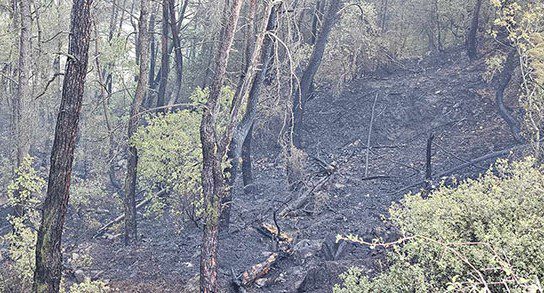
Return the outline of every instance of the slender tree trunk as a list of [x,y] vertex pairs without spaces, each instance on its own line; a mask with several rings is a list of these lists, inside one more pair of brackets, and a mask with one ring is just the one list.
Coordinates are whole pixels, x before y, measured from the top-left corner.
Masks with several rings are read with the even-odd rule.
[[[260,90],[266,76],[268,66],[272,55],[274,42],[273,37],[267,35],[263,41],[262,50],[258,62],[260,70],[256,74],[252,81],[251,87],[249,91],[246,110],[232,137],[227,155],[228,159],[231,163],[231,167],[227,170],[230,174],[229,178],[227,182],[230,190],[229,194],[223,198],[222,203],[224,210],[221,216],[222,228],[228,228],[230,221],[230,216],[233,186],[238,176],[238,171],[243,145],[257,115],[257,108],[259,100],[259,96]],[[266,26],[266,32],[271,33],[276,29],[277,16],[280,6],[276,5],[271,9]],[[249,78],[250,73],[248,71],[246,78]],[[243,93],[238,93],[242,95]]]
[[293,96],[293,111],[294,121],[293,130],[294,134],[293,143],[297,148],[301,148],[301,131],[303,123],[303,118],[306,101],[311,93],[311,89],[313,84],[315,75],[320,67],[329,36],[339,18],[338,14],[341,8],[341,0],[331,0],[320,32],[318,36],[307,66],[300,81],[299,89]]
[[479,19],[482,2],[482,0],[476,0],[473,13],[470,27],[467,36],[467,44],[466,42],[467,50],[467,54],[471,60],[476,60],[478,57],[478,52],[477,48],[478,44],[477,36],[479,25]]
[[[134,99],[131,106],[130,117],[128,127],[128,135],[129,141],[137,129],[139,118],[139,110],[145,96],[148,85],[149,73],[149,29],[148,25],[149,19],[149,10],[150,0],[140,0],[140,13],[138,26],[139,34],[138,42],[140,47],[139,64],[139,71],[137,85]],[[137,168],[138,160],[137,150],[134,146],[130,145],[127,152],[127,170],[125,182],[125,195],[124,199],[125,219],[125,229],[124,234],[125,244],[129,244],[133,242],[137,241],[137,230],[136,207],[135,199],[136,195]]]
[[[13,122],[13,127],[16,137],[16,167],[19,168],[22,164],[24,159],[29,153],[31,137],[30,116],[30,94],[29,83],[31,59],[30,51],[31,43],[31,30],[30,1],[19,0],[19,23],[20,27],[19,44],[17,94],[14,95],[12,104],[14,117]],[[15,206],[15,213],[21,216],[24,212],[23,207],[19,205]],[[14,193],[15,198],[19,198],[20,191],[16,190]]]
[[73,57],[68,58],[63,86],[61,103],[56,125],[55,136],[51,157],[51,165],[48,182],[47,195],[43,207],[41,224],[38,233],[36,248],[36,264],[33,288],[33,292],[59,292],[62,272],[62,263],[61,244],[62,234],[68,202],[74,150],[78,133],[78,125],[84,90],[87,68],[91,26],[91,11],[92,0],[74,0],[71,15],[71,29],[68,53]]
[[[175,55],[176,80],[174,93],[169,102],[170,105],[174,104],[178,102],[181,91],[182,82],[183,78],[183,56],[182,54],[180,34],[175,14],[175,0],[169,0],[169,10],[170,28],[172,33],[173,41],[173,48]],[[189,1],[185,0],[182,7],[179,21],[181,25],[182,20],[183,21],[186,9]]]
[[382,33],[383,33],[387,32],[387,23],[389,8],[389,1],[387,0],[382,0],[382,13],[380,17],[380,28]]
[[325,4],[326,4],[324,0],[317,0],[316,5],[314,13],[312,20],[312,25],[310,43],[311,45],[315,45],[317,38],[321,21],[322,21],[324,9],[325,9]]
[[519,56],[516,49],[512,49],[508,56],[504,64],[503,69],[499,77],[497,85],[496,96],[496,102],[498,107],[499,113],[503,119],[507,124],[511,130],[513,137],[519,142],[523,142],[524,140],[521,134],[521,128],[520,123],[509,111],[504,103],[504,95],[507,88],[510,83],[513,74],[515,70],[519,65]]
[[226,73],[228,60],[233,42],[243,0],[233,0],[230,6],[230,13],[226,13],[224,20],[225,25],[221,35],[219,50],[215,60],[215,70],[208,100],[204,108],[200,131],[203,158],[202,179],[202,188],[205,211],[205,221],[200,260],[200,292],[214,293],[219,292],[217,276],[217,249],[219,226],[219,216],[221,212],[220,201],[225,192],[224,176],[221,167],[223,157],[222,148],[217,140],[216,126],[215,122],[217,117],[219,99]]
[[169,40],[168,35],[169,29],[168,18],[169,20],[168,4],[168,0],[162,0],[162,19],[161,42],[161,61],[160,78],[158,94],[157,101],[157,107],[162,107],[166,105],[166,88],[168,83],[169,69],[170,64],[169,63],[170,52],[169,49]]
[[241,153],[242,161],[242,165],[243,183],[244,187],[246,187],[253,183],[252,160],[252,151],[251,147],[253,132],[254,125],[252,124],[242,146],[242,155]]
[[30,1],[23,0],[19,0],[20,31],[19,46],[18,75],[18,87],[17,94],[14,98],[13,105],[15,117],[15,126],[17,137],[17,166],[21,165],[24,158],[28,155],[30,146],[30,129],[29,125],[30,91],[29,87],[30,67],[31,62],[30,58],[31,28]]
[[149,35],[150,41],[150,67],[148,79],[148,86],[150,87],[150,91],[146,95],[144,103],[146,108],[149,109],[153,108],[154,102],[154,95],[155,97],[154,91],[157,86],[155,82],[155,75],[157,48],[156,40],[154,30],[155,32],[156,17],[158,4],[153,9],[151,13],[149,26],[150,36]]

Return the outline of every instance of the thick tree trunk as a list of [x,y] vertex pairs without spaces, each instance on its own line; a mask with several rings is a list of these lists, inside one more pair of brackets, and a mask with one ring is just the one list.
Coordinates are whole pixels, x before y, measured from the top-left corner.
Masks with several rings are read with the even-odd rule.
[[329,36],[339,18],[339,12],[341,8],[341,0],[331,0],[329,7],[324,19],[323,24],[319,33],[307,66],[300,81],[299,89],[293,96],[293,106],[292,110],[294,119],[293,123],[293,143],[297,148],[301,148],[301,131],[303,123],[303,118],[306,101],[311,93],[311,89],[313,84],[315,75],[320,67]]
[[224,176],[221,167],[221,163],[224,155],[220,141],[217,140],[216,123],[220,93],[224,83],[230,51],[232,46],[243,0],[233,0],[230,6],[230,11],[225,13],[224,21],[225,25],[220,38],[220,45],[215,61],[215,70],[207,103],[203,111],[203,116],[200,128],[200,136],[202,147],[203,161],[202,176],[202,191],[204,199],[205,217],[204,231],[202,241],[200,261],[200,291],[207,293],[219,292],[217,277],[217,249],[219,226],[219,216],[221,212],[220,202],[225,192]]
[[91,11],[92,0],[74,0],[71,15],[71,29],[68,53],[71,57],[67,59],[66,71],[63,86],[61,103],[56,125],[55,136],[51,157],[51,165],[48,182],[47,195],[43,207],[41,224],[38,233],[36,248],[36,264],[33,289],[34,292],[59,292],[62,272],[62,263],[61,244],[62,234],[68,202],[74,150],[78,133],[78,125],[84,90],[85,81],[87,70],[91,25]]
[[[139,118],[139,109],[145,96],[148,84],[149,72],[149,30],[148,25],[149,19],[149,0],[140,0],[140,12],[138,28],[139,28],[139,36],[138,41],[140,49],[139,62],[139,72],[136,90],[133,102],[131,106],[130,117],[128,127],[128,138],[130,139],[137,129]],[[125,220],[125,229],[124,233],[125,245],[138,240],[137,239],[136,199],[135,201],[138,157],[137,150],[134,146],[129,146],[127,153],[127,170],[125,182],[125,194],[124,198]]]
[[477,36],[479,25],[479,19],[482,2],[482,0],[476,0],[472,16],[471,24],[467,36],[466,44],[467,48],[467,54],[471,60],[476,60],[478,57],[477,45],[478,43]]

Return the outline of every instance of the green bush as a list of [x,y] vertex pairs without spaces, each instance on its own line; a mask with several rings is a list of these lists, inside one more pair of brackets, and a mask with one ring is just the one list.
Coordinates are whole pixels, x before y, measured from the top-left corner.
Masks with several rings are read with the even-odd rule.
[[403,237],[394,244],[367,243],[355,236],[344,237],[354,242],[395,248],[388,256],[392,266],[371,280],[356,270],[350,270],[342,276],[344,283],[335,287],[335,292],[435,292],[439,291],[502,292],[542,292],[539,282],[544,276],[544,176],[542,167],[535,167],[533,158],[519,162],[513,163],[502,161],[477,180],[468,180],[453,188],[443,186],[425,199],[418,195],[409,194],[398,204],[394,204],[390,210],[390,221],[397,226]]
[[7,254],[8,260],[0,274],[0,291],[5,290],[25,291],[30,289],[32,281],[35,264],[35,245],[37,237],[37,231],[41,217],[39,212],[38,207],[43,197],[42,191],[45,186],[45,180],[41,178],[37,172],[32,166],[33,159],[30,157],[26,157],[21,165],[15,172],[16,177],[8,186],[7,191],[8,205],[12,207],[17,208],[20,214],[9,215],[7,219],[12,228],[12,232],[0,237],[0,244],[7,246]]
[[[164,207],[172,207],[173,212],[189,216],[194,219],[199,217],[202,212],[201,184],[202,154],[200,136],[200,125],[202,114],[200,106],[204,104],[209,94],[208,89],[197,88],[189,99],[194,103],[194,109],[188,109],[165,113],[158,113],[146,116],[146,127],[140,127],[132,138],[131,143],[137,148],[139,156],[138,170],[140,187],[147,192],[147,196],[151,196],[158,190],[165,190],[173,196],[170,197],[154,198],[148,212],[160,215]],[[217,120],[218,135],[225,131],[229,116],[229,106],[234,95],[233,91],[226,86],[222,91],[219,108],[219,116]]]

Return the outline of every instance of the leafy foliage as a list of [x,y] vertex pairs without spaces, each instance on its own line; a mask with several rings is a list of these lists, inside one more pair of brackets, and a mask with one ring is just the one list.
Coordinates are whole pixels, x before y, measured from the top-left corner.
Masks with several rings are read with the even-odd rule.
[[8,255],[11,261],[10,268],[13,273],[10,278],[7,279],[10,284],[4,284],[0,283],[0,287],[9,285],[12,286],[20,286],[17,290],[22,290],[29,289],[32,283],[35,261],[35,245],[37,237],[37,227],[39,227],[40,216],[38,206],[42,198],[41,193],[45,185],[45,181],[39,176],[37,172],[32,166],[33,159],[30,157],[26,157],[19,168],[15,171],[16,177],[8,187],[8,204],[19,211],[19,215],[12,215],[8,216],[8,222],[11,224],[13,231],[0,238],[0,243],[5,243],[8,247]]
[[101,281],[93,281],[89,278],[84,278],[86,279],[82,282],[71,286],[69,292],[74,293],[103,293],[108,292],[110,291],[109,286],[105,283]]
[[[520,100],[526,112],[525,117],[525,124],[526,132],[534,143],[536,156],[540,159],[542,158],[542,148],[541,144],[544,121],[544,11],[544,7],[541,2],[521,1],[504,2],[499,0],[491,0],[492,4],[497,10],[497,17],[494,22],[498,29],[506,31],[508,40],[517,51],[520,60],[521,82],[522,93]],[[497,30],[492,33],[497,36]]]
[[[131,142],[135,145],[139,153],[139,166],[140,186],[147,191],[148,196],[152,196],[153,192],[163,189],[172,193],[176,196],[168,198],[155,198],[149,211],[160,213],[169,203],[177,213],[185,213],[192,217],[198,217],[202,214],[201,184],[202,154],[199,129],[202,113],[198,108],[205,103],[209,90],[197,88],[191,97],[196,109],[188,109],[172,112],[150,115],[146,117],[146,126],[138,129]],[[224,131],[227,121],[229,105],[234,93],[230,88],[224,88],[221,96],[220,111],[221,115],[218,120],[218,132]]]
[[[544,207],[544,175],[541,167],[533,167],[534,159],[528,159],[523,161],[510,164],[502,161],[478,180],[467,180],[455,188],[442,187],[431,195],[429,199],[423,199],[419,194],[407,195],[401,203],[392,206],[390,219],[399,229],[404,238],[392,245],[395,249],[390,255],[390,259],[393,264],[390,269],[371,280],[361,275],[360,271],[352,270],[343,275],[344,285],[336,287],[336,292],[372,292],[376,288],[384,288],[379,291],[394,292],[406,291],[397,286],[420,292],[432,292],[448,290],[459,291],[477,291],[487,288],[493,292],[512,291],[521,292],[539,287],[538,280],[544,278],[544,229],[544,216],[541,211]],[[348,237],[352,241],[364,243],[360,238]]]

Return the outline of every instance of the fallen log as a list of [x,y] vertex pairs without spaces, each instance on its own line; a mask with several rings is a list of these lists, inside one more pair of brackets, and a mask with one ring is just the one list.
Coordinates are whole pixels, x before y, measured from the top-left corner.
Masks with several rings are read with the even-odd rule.
[[256,280],[260,279],[268,274],[273,264],[275,264],[279,258],[279,253],[272,253],[266,260],[253,266],[248,270],[242,273],[240,283],[241,286],[246,288],[254,284]]
[[[103,226],[99,229],[97,231],[93,236],[93,239],[98,237],[105,233],[109,228],[116,224],[120,222],[125,219],[125,214],[122,214],[113,220],[109,222]],[[145,199],[136,205],[136,210],[140,209],[146,205],[151,201],[153,197],[157,197],[163,195],[165,192],[165,190],[161,190],[152,197]]]

